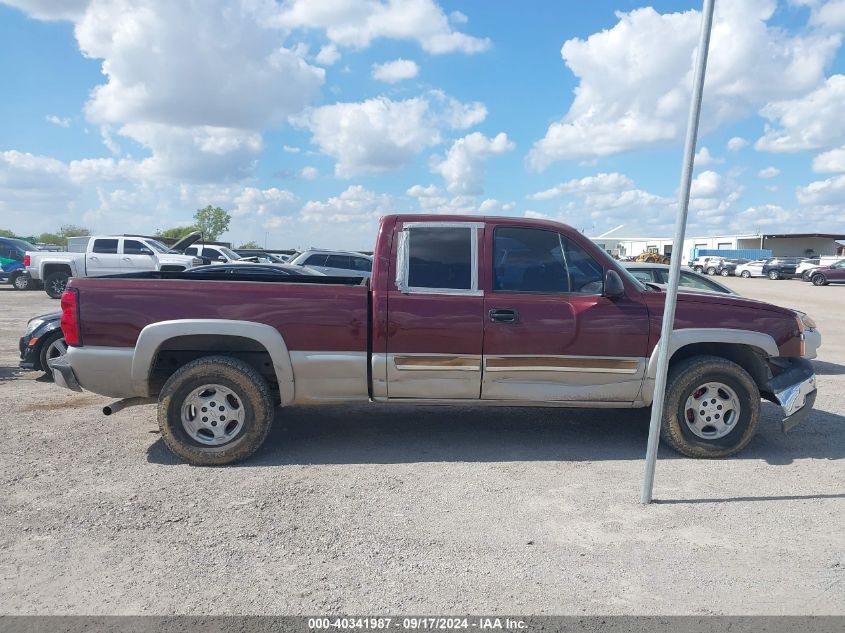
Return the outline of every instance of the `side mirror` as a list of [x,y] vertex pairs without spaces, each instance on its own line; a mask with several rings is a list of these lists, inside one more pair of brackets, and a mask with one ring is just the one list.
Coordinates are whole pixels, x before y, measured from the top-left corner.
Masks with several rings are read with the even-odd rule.
[[218,262],[224,263],[227,261],[225,257],[221,256],[220,256],[216,258],[217,263]]
[[145,255],[151,256],[154,255],[153,251],[149,249],[143,248],[144,249],[140,249],[140,254]]
[[608,298],[614,299],[624,296],[625,290],[623,282],[619,274],[615,270],[611,269],[606,272],[603,295]]

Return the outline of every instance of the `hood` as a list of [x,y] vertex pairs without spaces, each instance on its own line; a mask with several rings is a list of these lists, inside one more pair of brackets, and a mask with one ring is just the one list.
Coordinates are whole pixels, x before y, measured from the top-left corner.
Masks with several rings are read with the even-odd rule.
[[173,246],[169,247],[171,252],[184,254],[185,250],[199,240],[202,236],[202,232],[198,231],[194,231],[178,241]]
[[[705,305],[720,306],[758,310],[763,310],[788,316],[796,314],[796,310],[753,299],[736,294],[730,294],[718,292],[679,287],[678,298],[678,309],[696,310]],[[650,304],[657,305],[662,309],[666,294],[666,285],[648,284],[652,287],[656,286],[661,289],[657,292],[643,294]]]

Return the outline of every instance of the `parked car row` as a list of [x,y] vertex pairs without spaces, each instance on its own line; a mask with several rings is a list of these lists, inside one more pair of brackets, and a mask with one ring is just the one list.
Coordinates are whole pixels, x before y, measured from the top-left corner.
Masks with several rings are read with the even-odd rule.
[[822,264],[819,258],[810,259],[793,257],[777,257],[764,260],[758,260],[737,266],[735,274],[744,278],[757,277],[767,277],[773,280],[792,278],[800,278],[804,281],[811,281],[816,285],[826,285],[832,282],[845,281],[842,277],[842,270],[845,266],[845,259],[836,261],[829,257],[826,264]]

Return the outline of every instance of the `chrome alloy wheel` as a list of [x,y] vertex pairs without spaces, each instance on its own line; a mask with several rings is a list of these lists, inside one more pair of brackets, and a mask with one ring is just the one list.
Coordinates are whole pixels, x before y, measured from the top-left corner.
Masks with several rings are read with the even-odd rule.
[[46,360],[52,360],[64,356],[67,352],[67,347],[64,338],[60,337],[51,342],[47,349],[45,354]]
[[722,438],[732,431],[737,424],[741,413],[740,400],[732,388],[722,382],[710,382],[701,385],[695,389],[687,400],[684,409],[684,417],[690,431],[702,439],[711,440]]
[[229,388],[216,384],[208,384],[195,389],[188,394],[181,407],[181,420],[184,429],[192,439],[202,444],[216,446],[230,442],[240,433],[244,426],[245,411],[243,403],[236,393]]

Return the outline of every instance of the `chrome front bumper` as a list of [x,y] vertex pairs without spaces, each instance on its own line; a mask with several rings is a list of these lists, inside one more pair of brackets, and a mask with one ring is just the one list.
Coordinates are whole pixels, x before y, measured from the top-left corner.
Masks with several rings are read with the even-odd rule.
[[791,360],[791,366],[776,377],[769,381],[768,387],[774,399],[783,409],[785,416],[782,422],[783,431],[787,432],[800,423],[811,411],[817,395],[817,388],[816,377],[811,363],[804,359],[796,358]]

